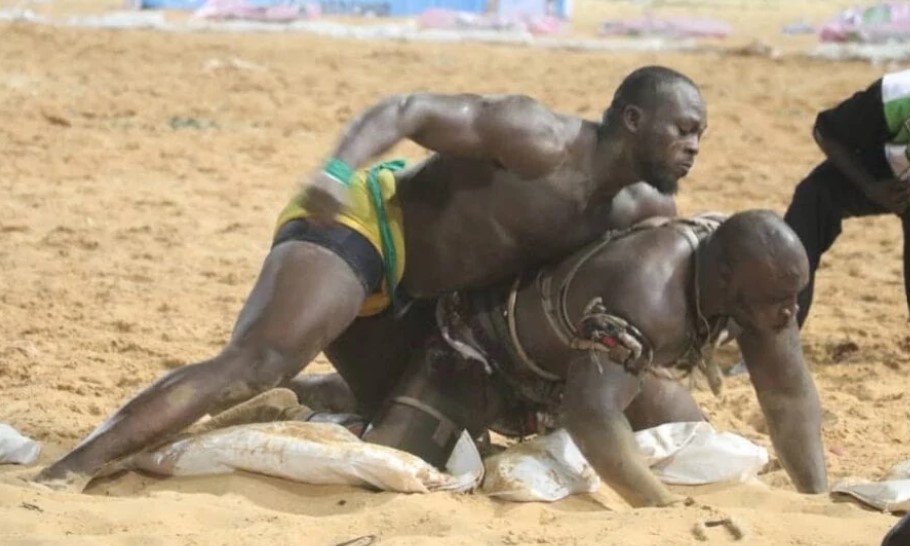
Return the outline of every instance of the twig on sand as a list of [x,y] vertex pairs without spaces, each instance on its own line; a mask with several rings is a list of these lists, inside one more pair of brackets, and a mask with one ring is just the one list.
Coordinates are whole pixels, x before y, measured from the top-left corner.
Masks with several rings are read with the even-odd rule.
[[375,543],[378,537],[375,535],[365,535],[360,537],[340,543],[339,543],[334,546],[368,546]]
[[738,521],[729,516],[722,519],[716,520],[706,520],[700,521],[693,527],[692,532],[696,539],[707,542],[708,538],[707,529],[711,527],[724,526],[737,541],[741,540],[746,537],[746,532],[743,526]]

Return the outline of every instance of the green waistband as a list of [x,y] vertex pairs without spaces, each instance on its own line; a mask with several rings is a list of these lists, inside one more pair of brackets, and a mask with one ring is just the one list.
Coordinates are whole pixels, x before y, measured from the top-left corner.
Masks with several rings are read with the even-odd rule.
[[379,181],[379,175],[381,171],[386,170],[393,172],[403,169],[406,164],[405,160],[395,159],[377,164],[370,168],[367,175],[367,185],[377,216],[385,268],[386,285],[390,301],[394,307],[396,301],[395,294],[397,283],[397,253],[391,231]]

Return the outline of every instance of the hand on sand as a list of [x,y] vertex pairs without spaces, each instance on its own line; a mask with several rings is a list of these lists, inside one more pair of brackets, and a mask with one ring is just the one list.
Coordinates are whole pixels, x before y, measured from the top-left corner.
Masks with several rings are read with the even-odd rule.
[[318,225],[327,226],[335,222],[335,216],[347,206],[348,190],[341,182],[321,172],[315,174],[305,186],[305,205],[309,220]]

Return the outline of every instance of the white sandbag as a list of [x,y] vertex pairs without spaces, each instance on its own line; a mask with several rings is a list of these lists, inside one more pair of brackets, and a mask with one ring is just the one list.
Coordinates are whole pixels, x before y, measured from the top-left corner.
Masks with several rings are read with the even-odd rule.
[[[637,432],[635,436],[639,449],[658,478],[665,483],[693,485],[723,482],[744,482],[754,477],[769,461],[767,450],[740,436],[730,433],[718,433],[708,422],[682,422],[667,424]],[[514,446],[484,462],[487,470],[481,491],[489,495],[517,502],[540,501],[554,501],[573,494],[596,491],[600,486],[600,480],[564,429]]]
[[847,478],[840,481],[831,488],[832,495],[838,494],[850,496],[870,506],[886,512],[907,512],[910,508],[910,460],[899,463],[891,468],[883,480],[877,482],[858,478]]
[[832,488],[832,493],[845,494],[853,497],[865,504],[886,512],[906,512],[910,507],[910,480],[894,480],[878,482],[864,481],[842,480]]
[[462,491],[474,488],[482,478],[483,466],[471,439],[463,435],[456,449],[459,474],[443,473],[414,455],[391,448],[364,442],[342,426],[334,424],[290,421],[239,425],[181,439],[150,452],[137,455],[131,461],[131,467],[160,475],[189,476],[223,474],[241,470],[273,476],[310,484],[344,484],[358,486],[371,486],[380,490],[410,493],[444,490]]
[[722,482],[744,482],[754,478],[769,461],[768,451],[743,437],[729,432],[717,432],[709,422],[672,422],[635,433],[636,442],[654,472],[663,483],[683,485],[697,485]]
[[599,477],[579,451],[567,431],[560,429],[550,434],[517,444],[485,461],[485,478],[481,488],[483,493],[500,499],[518,502],[555,501],[573,494],[596,491],[602,485]]
[[896,464],[890,469],[884,478],[884,480],[903,480],[910,479],[910,459]]
[[32,463],[38,458],[41,450],[41,445],[37,442],[21,434],[13,428],[8,425],[0,423],[0,464],[22,464],[26,465]]
[[[335,424],[292,421],[238,425],[183,438],[132,459],[130,467],[157,474],[186,476],[220,474],[243,470],[313,484],[344,484],[397,492],[466,491],[474,489],[483,481],[481,492],[501,499],[519,502],[559,500],[573,494],[597,491],[602,482],[564,429],[518,444],[482,462],[473,441],[463,432],[443,472],[408,453],[362,441],[344,427]],[[754,476],[768,461],[767,451],[734,434],[716,432],[708,422],[668,424],[636,433],[635,438],[648,463],[663,482],[679,484],[701,484],[725,481],[745,481]]]

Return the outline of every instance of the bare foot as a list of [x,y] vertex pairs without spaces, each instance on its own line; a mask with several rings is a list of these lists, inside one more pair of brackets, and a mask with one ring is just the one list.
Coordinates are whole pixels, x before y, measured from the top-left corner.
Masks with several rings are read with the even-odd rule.
[[60,491],[74,493],[82,493],[94,477],[84,474],[79,474],[71,472],[62,477],[50,476],[46,474],[46,468],[30,479],[23,477],[23,481],[30,486],[46,490]]

